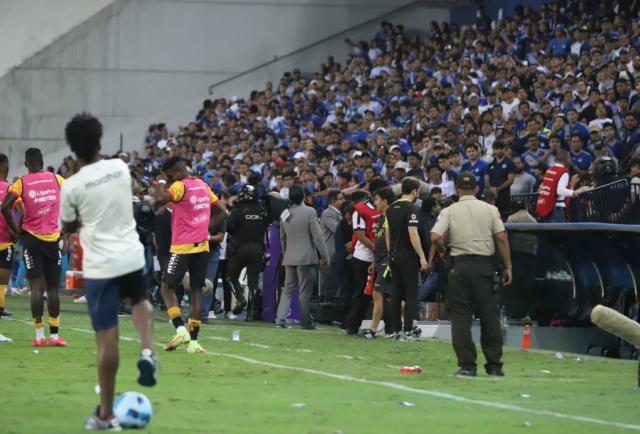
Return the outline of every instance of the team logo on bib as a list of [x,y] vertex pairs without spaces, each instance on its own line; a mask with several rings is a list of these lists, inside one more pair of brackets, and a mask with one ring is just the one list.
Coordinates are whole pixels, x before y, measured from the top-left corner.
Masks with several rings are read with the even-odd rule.
[[32,197],[32,199],[36,197],[37,196],[37,192],[34,190],[30,190],[28,194],[31,199]]
[[197,197],[195,196],[191,196],[189,200],[191,204],[194,204],[194,206],[197,202]]

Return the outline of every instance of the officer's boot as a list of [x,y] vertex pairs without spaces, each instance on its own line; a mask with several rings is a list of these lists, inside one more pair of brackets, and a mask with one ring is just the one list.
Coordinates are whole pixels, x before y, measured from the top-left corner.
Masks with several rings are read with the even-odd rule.
[[236,305],[232,311],[234,315],[238,315],[247,307],[247,302],[244,296],[244,292],[241,286],[238,281],[233,281],[229,278],[228,282],[232,289],[232,291],[236,299]]
[[253,321],[254,319],[254,293],[255,293],[253,289],[249,288],[248,293],[248,299],[246,312],[245,321]]

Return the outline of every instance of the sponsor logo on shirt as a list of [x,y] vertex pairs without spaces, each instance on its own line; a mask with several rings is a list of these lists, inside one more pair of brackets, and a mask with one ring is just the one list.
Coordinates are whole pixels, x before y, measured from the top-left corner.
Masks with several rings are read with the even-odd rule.
[[118,179],[121,175],[122,177],[122,171],[118,171],[116,172],[110,173],[94,181],[92,181],[85,183],[85,189],[87,190],[96,187],[113,180]]

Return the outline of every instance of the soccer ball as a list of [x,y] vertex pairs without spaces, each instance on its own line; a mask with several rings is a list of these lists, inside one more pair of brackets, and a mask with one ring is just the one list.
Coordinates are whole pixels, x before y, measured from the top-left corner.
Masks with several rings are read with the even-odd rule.
[[152,405],[147,397],[139,392],[131,391],[122,394],[117,397],[114,403],[113,411],[121,426],[125,428],[144,428],[150,421],[153,410]]

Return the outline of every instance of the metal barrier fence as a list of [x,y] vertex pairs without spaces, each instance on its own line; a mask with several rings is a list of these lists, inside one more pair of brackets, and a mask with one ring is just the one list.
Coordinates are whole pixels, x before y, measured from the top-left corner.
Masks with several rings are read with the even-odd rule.
[[533,216],[537,218],[536,209],[536,205],[538,198],[539,193],[530,193],[515,195],[511,195],[510,198],[512,202],[520,202],[524,204],[529,213]]
[[590,190],[571,200],[569,211],[569,217],[570,221],[581,222],[594,222],[628,224],[638,223],[638,207],[633,205],[631,201],[631,189],[630,182],[626,179],[622,179]]
[[[569,222],[593,222],[627,224],[640,224],[640,200],[632,204],[631,195],[631,186],[629,180],[621,179],[605,185],[591,189],[570,201],[569,212]],[[536,205],[539,193],[528,193],[530,194],[512,195],[510,200],[523,202],[530,213],[536,218]]]

